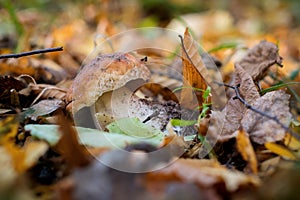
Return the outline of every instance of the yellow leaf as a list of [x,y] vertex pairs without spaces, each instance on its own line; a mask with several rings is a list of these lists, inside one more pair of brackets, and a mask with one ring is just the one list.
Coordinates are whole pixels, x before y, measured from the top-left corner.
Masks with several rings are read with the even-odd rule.
[[276,154],[287,159],[291,160],[295,160],[297,159],[296,157],[291,151],[284,147],[275,143],[269,142],[264,144],[267,149]]
[[37,141],[31,141],[33,142],[28,142],[22,147],[17,146],[13,143],[5,143],[4,146],[8,153],[9,153],[13,163],[15,170],[20,174],[24,173],[26,170],[33,166],[44,153],[48,150],[48,146],[45,142]]
[[300,148],[300,141],[298,140],[290,134],[286,134],[285,138],[284,139],[284,144],[290,149],[295,150],[299,150]]
[[18,129],[19,122],[18,121],[16,116],[10,116],[0,121],[0,144],[4,144],[4,143],[8,142],[16,136]]
[[15,144],[15,138],[18,133],[18,128],[19,124],[17,116],[10,116],[0,121],[0,144],[4,147],[6,151],[9,155],[16,172],[21,173],[25,172],[26,170],[34,165],[41,155],[42,155],[47,151],[48,147],[47,143],[41,142],[26,142],[24,146],[22,147],[19,146]]
[[255,153],[249,138],[248,134],[243,130],[238,130],[237,139],[236,137],[237,143],[237,148],[244,160],[248,162],[248,165],[251,171],[255,174],[257,174],[258,169],[257,168],[257,161]]

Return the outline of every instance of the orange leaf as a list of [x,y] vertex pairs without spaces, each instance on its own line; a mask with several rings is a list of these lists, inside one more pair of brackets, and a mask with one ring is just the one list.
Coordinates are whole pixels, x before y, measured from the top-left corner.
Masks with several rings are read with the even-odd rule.
[[258,169],[257,168],[257,161],[256,156],[248,135],[244,130],[238,130],[237,139],[236,137],[237,143],[237,148],[244,160],[248,162],[248,166],[250,169],[252,173],[257,174]]
[[[198,52],[198,47],[197,45],[189,33],[187,27],[184,35],[182,51],[183,73],[183,87],[181,95],[181,106],[188,108],[193,109],[199,105],[201,105],[203,101],[202,97],[202,93],[196,93],[196,99],[194,94],[193,96],[193,89],[190,87],[197,88],[202,90],[206,90],[207,84],[203,77],[206,73],[205,65],[204,67],[201,57]],[[197,105],[194,104],[198,101]]]
[[61,114],[58,120],[58,124],[60,125],[60,131],[62,132],[62,136],[59,141],[56,145],[57,150],[65,157],[66,161],[71,168],[75,167],[86,166],[90,161],[90,155],[87,151],[87,149],[79,144],[77,135],[76,131],[73,127],[72,129],[71,123],[63,116]]

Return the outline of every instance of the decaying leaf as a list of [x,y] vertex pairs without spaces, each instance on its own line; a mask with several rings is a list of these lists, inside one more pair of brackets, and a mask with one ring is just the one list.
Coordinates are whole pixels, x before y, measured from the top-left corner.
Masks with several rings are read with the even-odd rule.
[[260,97],[259,93],[251,76],[247,71],[238,64],[236,64],[235,67],[235,72],[236,76],[235,85],[239,85],[240,83],[239,91],[242,97],[251,105],[252,105],[254,101]]
[[[66,96],[66,91],[68,91],[64,88],[60,88],[60,87],[47,84],[30,84],[29,86],[32,91],[36,94],[37,94],[35,101],[42,99],[54,98],[62,100],[64,100]],[[35,103],[34,101],[33,103]]]
[[[221,141],[227,140],[236,136],[235,132],[240,126],[241,121],[243,118],[244,114],[247,109],[240,101],[232,96],[227,103],[222,111],[222,113],[218,111],[212,113],[211,117],[211,121],[218,126],[220,126],[220,124],[224,124],[221,129],[222,130],[218,133],[219,135],[218,140]],[[243,98],[250,104],[260,97],[255,85],[251,77],[238,63],[235,67],[236,80],[235,84],[240,85],[239,90],[242,98]]]
[[58,125],[59,123],[59,128],[62,134],[62,136],[58,142],[55,147],[63,156],[66,160],[68,164],[68,167],[72,168],[76,167],[80,167],[88,165],[91,159],[90,155],[85,147],[79,144],[78,137],[75,129],[72,127],[70,122],[62,116],[60,116],[59,118]]
[[51,113],[64,106],[64,102],[62,100],[56,99],[51,99],[47,100],[43,100],[27,109],[24,113],[26,115],[24,116],[30,118],[33,120],[37,120],[38,117],[46,115]]
[[[199,89],[205,91],[207,87],[207,81],[202,77],[208,77],[206,70],[200,55],[199,54],[197,45],[189,33],[187,28],[186,28],[183,41],[182,59],[183,69],[182,67],[183,79],[183,87],[181,95],[181,106],[192,109],[203,103],[202,94],[196,94],[197,99],[195,101],[193,93],[193,89],[191,87]],[[194,105],[196,101],[198,104]]]
[[[259,144],[263,144],[267,142],[273,142],[281,140],[285,137],[286,130],[281,127],[282,126],[275,121],[262,116],[260,114],[256,113],[249,109],[248,109],[245,114],[241,122],[241,123],[245,130],[250,136],[251,140]],[[255,101],[253,104],[253,107],[263,112],[275,117],[283,124],[288,127],[291,121],[292,116],[289,109],[289,101],[290,95],[286,94],[282,89],[277,91],[269,92]]]
[[90,106],[95,103],[102,94],[106,92],[112,91],[124,86],[131,81],[140,79],[146,81],[150,79],[150,72],[143,62],[137,59],[133,56],[127,53],[114,53],[112,54],[108,54],[100,55],[84,66],[74,80],[70,90],[68,96],[69,101],[72,101],[73,111],[75,112],[86,106]]
[[266,72],[272,65],[277,64],[281,65],[283,59],[279,56],[278,51],[278,47],[274,44],[270,42],[263,40],[257,45],[253,47],[249,50],[247,54],[238,64],[252,77],[254,81],[258,81],[264,77]]
[[149,179],[154,179],[158,178],[161,180],[165,179],[178,181],[178,179],[183,182],[196,183],[200,187],[205,188],[209,188],[215,185],[220,184],[225,184],[226,190],[230,192],[234,192],[242,186],[247,185],[251,185],[258,186],[260,182],[258,178],[254,176],[249,176],[237,171],[230,170],[222,166],[214,160],[209,160],[201,159],[203,160],[191,159],[178,159],[177,161],[167,167],[157,171],[152,172],[147,175]]
[[242,156],[244,160],[248,162],[248,167],[251,171],[252,173],[257,174],[258,170],[257,167],[258,165],[256,157],[255,152],[251,143],[248,135],[245,131],[240,129],[237,134],[236,141],[237,145],[237,149],[240,153]]

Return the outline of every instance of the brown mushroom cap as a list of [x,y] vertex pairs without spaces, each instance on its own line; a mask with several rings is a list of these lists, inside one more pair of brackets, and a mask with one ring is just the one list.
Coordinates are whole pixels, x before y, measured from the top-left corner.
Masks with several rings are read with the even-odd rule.
[[143,62],[137,59],[133,56],[127,53],[115,53],[111,54],[104,54],[97,57],[91,61],[91,62],[84,66],[74,80],[72,85],[68,94],[68,100],[72,101],[72,108],[75,113],[82,108],[86,106],[90,106],[94,104],[97,100],[103,93],[117,89],[123,87],[127,82],[135,80],[140,79],[144,81],[148,81],[151,75],[149,70],[143,63]]

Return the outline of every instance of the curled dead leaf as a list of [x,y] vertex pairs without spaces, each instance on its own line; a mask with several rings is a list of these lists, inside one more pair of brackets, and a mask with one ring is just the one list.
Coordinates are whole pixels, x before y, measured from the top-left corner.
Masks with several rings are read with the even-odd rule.
[[279,50],[277,46],[273,43],[263,40],[258,44],[250,49],[247,54],[238,64],[252,77],[254,81],[258,81],[264,77],[267,71],[272,65],[277,64],[281,65],[283,59],[279,56],[278,52]]
[[[260,114],[256,113],[249,109],[248,109],[245,114],[241,122],[241,123],[245,130],[249,135],[252,141],[257,142],[255,143],[263,144],[267,142],[273,142],[282,140],[285,137],[286,131],[281,125],[274,121],[266,117],[261,116]],[[289,101],[290,95],[286,94],[282,89],[277,91],[269,92],[263,96],[258,99],[253,103],[253,107],[263,112],[275,117],[283,124],[288,127],[291,121],[292,116],[289,109]]]
[[[222,111],[213,112],[211,116],[212,126],[219,126],[220,124],[224,124],[221,131],[214,135],[218,134],[218,141],[225,141],[236,136],[235,131],[237,131],[240,126],[241,121],[247,109],[240,101],[232,96],[227,103]],[[235,64],[235,72],[236,76],[235,83],[236,85],[240,85],[239,90],[242,97],[250,104],[260,97],[256,87],[250,75],[238,64]],[[213,128],[217,130],[219,128]]]

